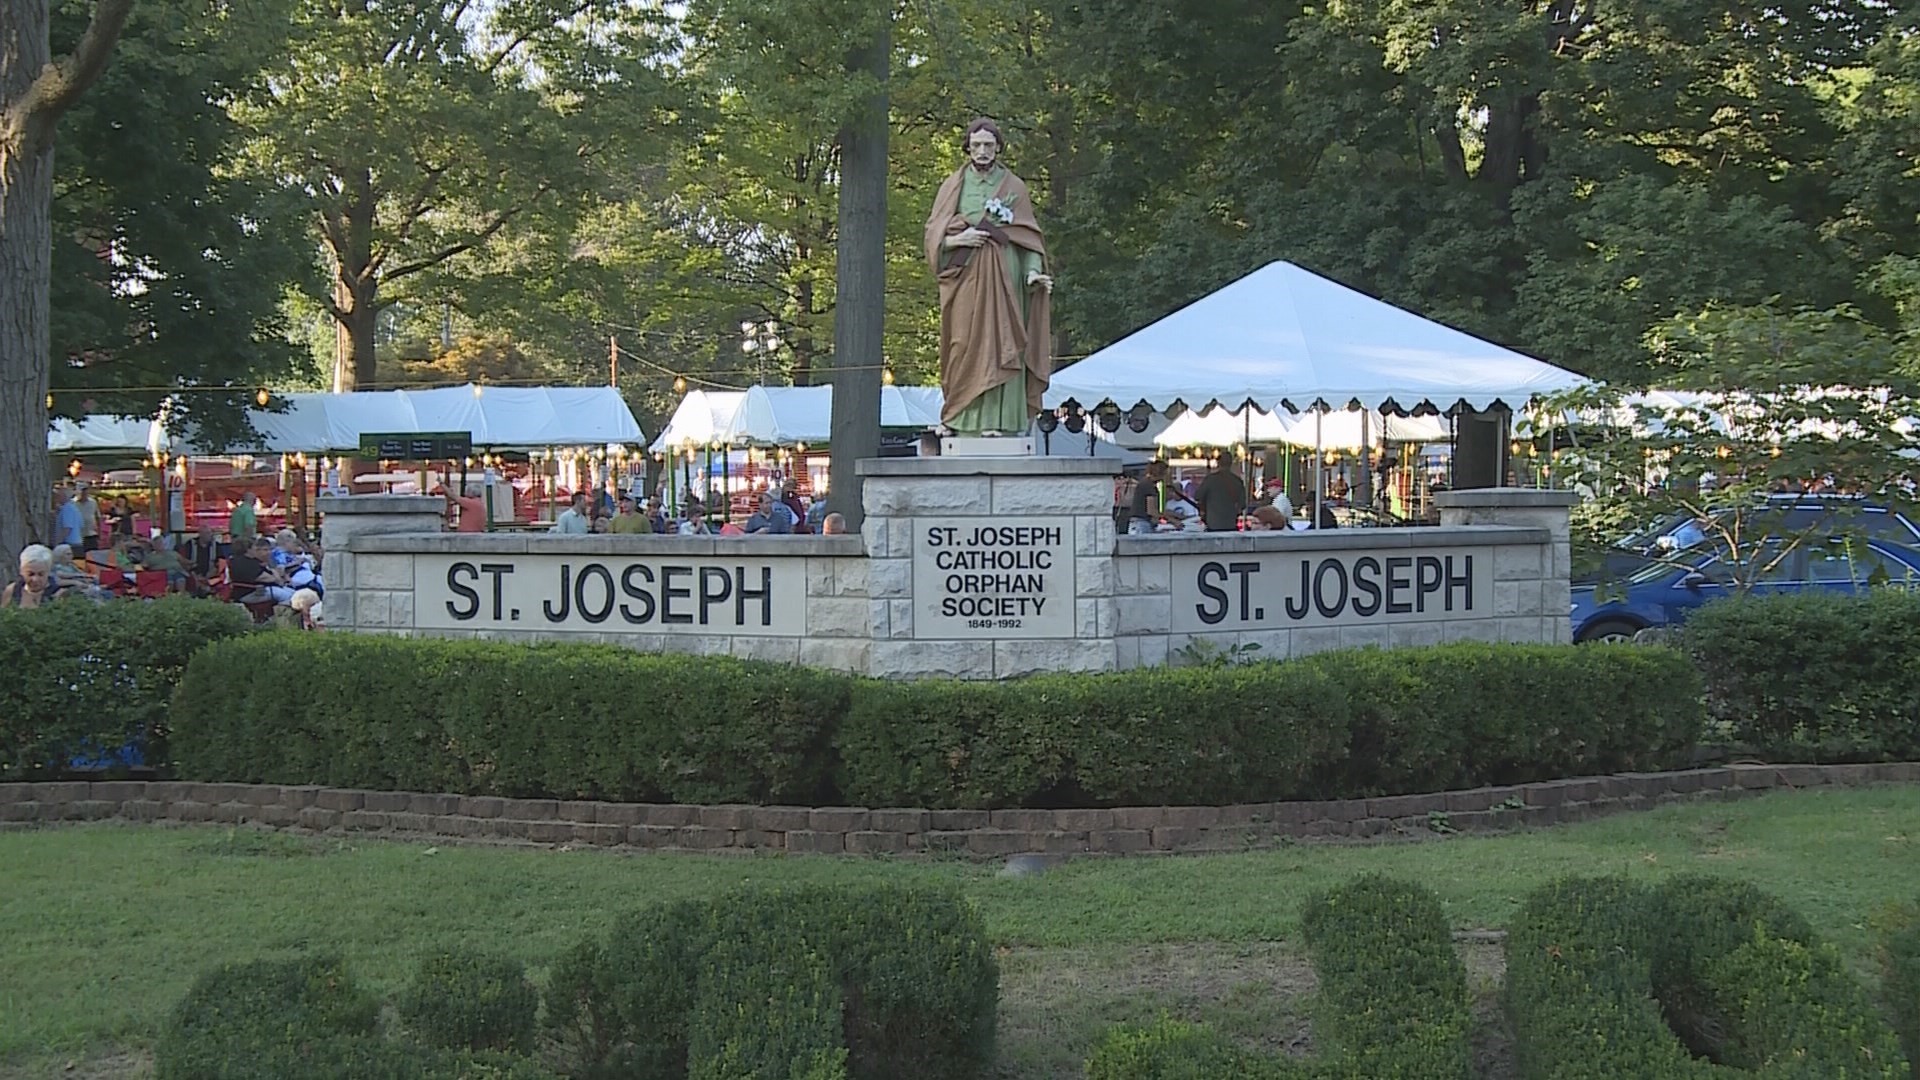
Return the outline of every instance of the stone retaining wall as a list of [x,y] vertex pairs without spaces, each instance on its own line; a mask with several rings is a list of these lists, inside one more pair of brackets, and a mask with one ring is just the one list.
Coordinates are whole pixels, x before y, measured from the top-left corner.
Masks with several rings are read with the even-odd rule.
[[320,833],[661,850],[873,855],[951,853],[988,857],[1032,852],[1125,854],[1238,851],[1305,839],[1362,839],[1488,831],[1569,822],[1666,803],[1826,785],[1920,782],[1920,762],[1846,765],[1742,765],[1650,774],[1636,773],[1437,793],[1335,801],[1267,803],[1224,807],[1154,807],[999,811],[630,804],[349,790],[318,787],[174,782],[71,782],[0,785],[0,828],[23,828],[79,821],[251,824]]

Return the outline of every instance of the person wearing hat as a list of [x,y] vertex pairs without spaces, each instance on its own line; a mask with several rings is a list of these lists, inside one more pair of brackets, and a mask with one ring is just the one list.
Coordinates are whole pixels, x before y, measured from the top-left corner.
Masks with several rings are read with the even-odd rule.
[[608,531],[614,534],[651,534],[654,530],[650,518],[637,510],[634,498],[629,494],[623,494],[618,501],[618,511],[611,521]]

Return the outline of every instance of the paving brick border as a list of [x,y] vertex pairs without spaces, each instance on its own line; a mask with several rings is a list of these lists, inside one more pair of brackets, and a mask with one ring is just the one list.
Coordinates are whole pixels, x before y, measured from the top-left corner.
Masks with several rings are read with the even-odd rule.
[[929,810],[885,808],[638,804],[371,791],[300,786],[141,781],[0,784],[0,828],[26,828],[85,821],[250,824],[304,832],[636,849],[862,855],[947,853],[983,857],[1028,853],[1191,853],[1256,849],[1298,840],[1347,840],[1485,832],[1576,821],[1680,801],[1735,798],[1777,789],[1920,782],[1920,762],[1836,765],[1737,765],[1662,773],[1630,773],[1426,794],[1314,802],[1090,809]]

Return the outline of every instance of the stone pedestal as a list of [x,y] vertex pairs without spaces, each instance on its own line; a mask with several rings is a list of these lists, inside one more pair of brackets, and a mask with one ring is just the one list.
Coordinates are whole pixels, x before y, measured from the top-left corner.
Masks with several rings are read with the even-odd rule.
[[[1574,492],[1517,488],[1489,488],[1437,493],[1433,496],[1444,526],[1467,525],[1499,525],[1546,529],[1551,541],[1542,556],[1550,561],[1541,567],[1542,610],[1558,614],[1570,611],[1570,510],[1578,499]],[[1563,616],[1554,622],[1554,642],[1571,642],[1571,623]]]
[[316,509],[323,516],[321,538],[325,554],[321,576],[326,585],[325,608],[330,625],[380,628],[412,624],[411,593],[403,624],[396,616],[387,614],[383,598],[382,614],[376,619],[362,619],[356,609],[357,595],[361,588],[349,542],[353,537],[380,534],[437,534],[443,530],[446,500],[435,496],[376,494],[370,495],[322,496],[316,500]]
[[864,484],[864,541],[868,558],[869,674],[888,677],[947,676],[976,679],[1003,678],[1045,671],[1108,671],[1116,668],[1112,498],[1118,462],[1075,458],[978,456],[867,459],[856,464]]

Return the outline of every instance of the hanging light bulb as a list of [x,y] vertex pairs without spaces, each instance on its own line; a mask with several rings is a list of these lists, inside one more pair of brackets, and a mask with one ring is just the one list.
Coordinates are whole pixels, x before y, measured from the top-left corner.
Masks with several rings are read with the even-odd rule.
[[46,402],[46,406],[50,411],[54,406],[54,397],[51,392],[47,394]]
[[77,477],[82,468],[82,463],[77,459],[72,460],[68,469],[69,475]]
[[893,385],[895,380],[890,367],[883,369],[883,384],[889,386]]
[[255,399],[258,406],[263,408],[268,405],[270,398],[269,390],[262,388],[256,391]]
[[673,382],[673,389],[675,393],[685,393],[687,386],[686,379],[682,376],[676,375]]

